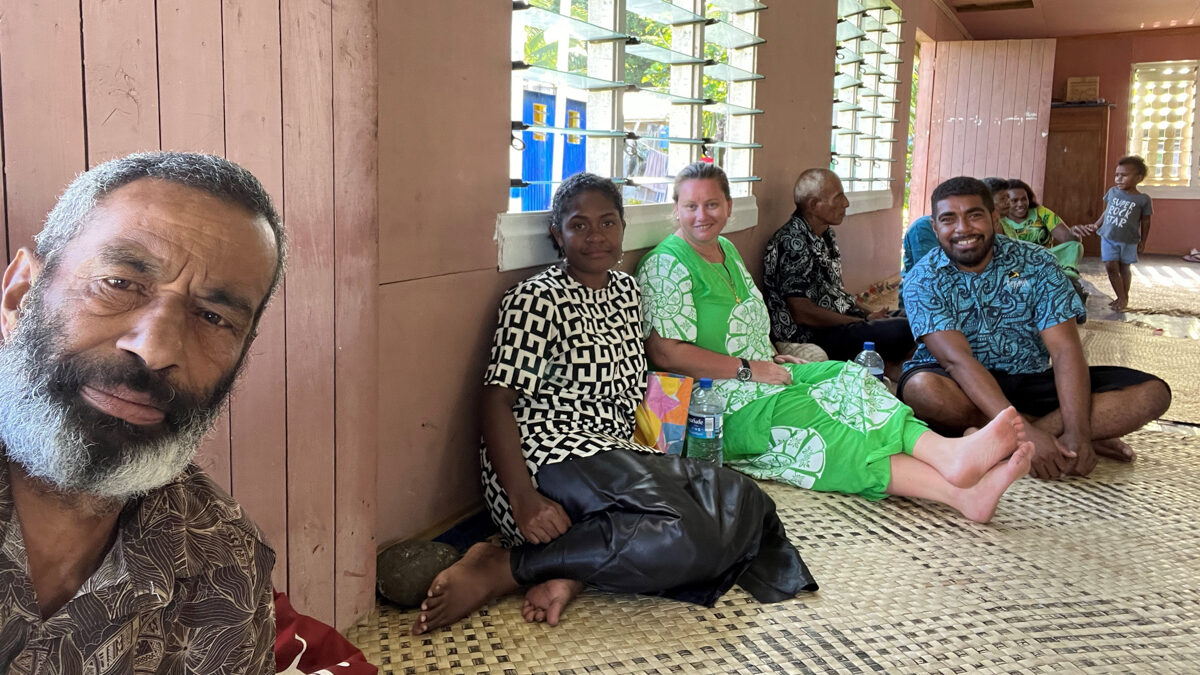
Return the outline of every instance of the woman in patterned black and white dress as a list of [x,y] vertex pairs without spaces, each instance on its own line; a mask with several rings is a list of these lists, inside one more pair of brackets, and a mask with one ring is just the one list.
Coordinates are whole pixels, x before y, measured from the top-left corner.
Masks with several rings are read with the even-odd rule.
[[529,585],[522,613],[527,621],[558,622],[561,612],[586,584],[605,591],[653,594],[710,606],[736,582],[765,603],[784,599],[817,586],[787,538],[770,498],[750,479],[710,463],[657,453],[633,443],[634,411],[645,393],[645,363],[639,289],[630,275],[610,269],[620,261],[624,226],[621,192],[611,181],[586,173],[565,179],[553,199],[550,231],[564,261],[514,286],[502,299],[482,404],[482,477],[487,505],[505,544],[476,543],[460,561],[435,578],[412,632],[421,633],[456,621],[494,598]]

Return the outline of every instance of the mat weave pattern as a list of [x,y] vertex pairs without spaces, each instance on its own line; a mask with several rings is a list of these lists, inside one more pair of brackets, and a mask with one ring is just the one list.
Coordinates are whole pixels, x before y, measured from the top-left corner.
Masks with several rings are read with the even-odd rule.
[[384,673],[500,673],[521,674],[897,672],[1048,673],[1196,673],[1200,660],[1200,499],[1194,478],[1200,471],[1200,437],[1165,431],[1142,431],[1128,438],[1140,456],[1131,466],[1103,460],[1091,477],[1052,482],[1024,478],[1011,488],[991,525],[976,525],[933,503],[894,498],[875,504],[859,498],[764,484],[823,589],[782,603],[762,606],[736,588],[711,609],[651,598],[584,592],[557,628],[522,622],[519,596],[506,597],[452,627],[415,639],[407,635],[413,616],[383,604],[348,635]]
[[1080,326],[1080,336],[1089,365],[1120,365],[1144,371],[1162,378],[1172,388],[1172,405],[1161,419],[1200,425],[1200,341],[1183,338],[1171,338],[1154,335],[1151,329],[1120,322],[1092,320]]
[[[1200,317],[1200,303],[1197,298],[1200,293],[1200,267],[1192,263],[1173,261],[1168,264],[1154,264],[1148,260],[1146,264],[1133,264],[1133,275],[1127,312],[1146,314],[1159,314],[1171,316]],[[1112,287],[1102,263],[1094,259],[1087,259],[1081,267],[1081,278],[1094,285],[1097,291],[1109,298],[1113,297]]]

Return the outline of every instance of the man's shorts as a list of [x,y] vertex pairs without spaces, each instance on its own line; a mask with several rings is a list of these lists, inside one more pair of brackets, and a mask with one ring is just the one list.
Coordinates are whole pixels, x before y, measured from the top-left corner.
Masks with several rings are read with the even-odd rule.
[[[1039,418],[1057,410],[1060,406],[1052,368],[1040,373],[1026,374],[1010,374],[996,370],[988,370],[999,385],[1005,397],[1020,413]],[[1163,381],[1154,375],[1129,368],[1114,366],[1090,366],[1089,371],[1092,394],[1124,389],[1152,380]],[[908,380],[917,373],[931,373],[949,378],[948,372],[937,363],[916,365],[904,373],[897,384],[896,396],[904,401],[903,390]]]
[[1134,243],[1130,244],[1112,241],[1101,236],[1101,257],[1103,262],[1117,261],[1127,264],[1132,264],[1138,262],[1138,244]]

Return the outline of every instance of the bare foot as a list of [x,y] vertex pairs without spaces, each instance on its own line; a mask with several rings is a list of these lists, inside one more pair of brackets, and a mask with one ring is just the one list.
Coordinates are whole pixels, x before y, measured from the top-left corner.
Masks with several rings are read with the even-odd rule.
[[553,579],[533,586],[527,591],[522,609],[522,615],[527,622],[545,622],[552,626],[557,626],[563,611],[572,600],[579,595],[583,587],[582,582],[568,579]]
[[477,543],[471,547],[460,560],[436,576],[428,592],[428,597],[422,604],[419,616],[412,626],[412,634],[417,635],[454,623],[496,598],[516,590],[518,586],[511,573],[508,550],[491,543]]
[[988,523],[994,514],[1000,499],[1011,484],[1029,472],[1033,449],[1032,442],[1022,441],[1006,462],[998,465],[989,471],[973,486],[964,490],[955,506],[966,518],[979,523]]
[[1122,300],[1118,299],[1110,303],[1110,307],[1115,311],[1121,311],[1125,310],[1128,304],[1128,300]]
[[932,465],[954,486],[965,488],[976,485],[986,473],[1015,451],[1019,443],[1026,440],[1025,421],[1012,406],[1003,411],[984,427],[959,439],[948,439],[932,434],[923,435],[914,449],[914,456]]
[[1124,462],[1132,462],[1136,457],[1136,453],[1131,446],[1119,438],[1113,438],[1103,440],[1093,441],[1092,446],[1097,455],[1113,459]]

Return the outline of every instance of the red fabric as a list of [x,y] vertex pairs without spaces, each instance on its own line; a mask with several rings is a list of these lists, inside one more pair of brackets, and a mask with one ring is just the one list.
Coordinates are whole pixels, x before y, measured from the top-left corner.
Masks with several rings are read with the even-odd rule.
[[375,675],[379,670],[367,662],[363,654],[332,627],[307,616],[299,614],[293,609],[285,593],[276,591],[274,595],[277,634],[274,647],[277,673],[285,673],[289,675]]

